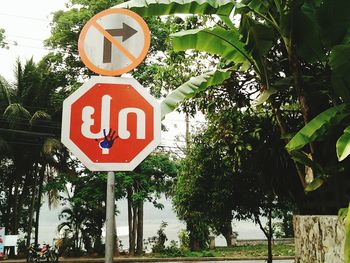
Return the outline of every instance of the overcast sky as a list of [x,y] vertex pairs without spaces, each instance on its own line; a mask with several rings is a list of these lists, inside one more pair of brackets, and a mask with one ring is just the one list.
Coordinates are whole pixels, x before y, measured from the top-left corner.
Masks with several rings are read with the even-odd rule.
[[[37,61],[45,54],[47,53],[43,46],[43,40],[50,36],[50,29],[49,25],[51,13],[56,10],[63,9],[64,7],[65,0],[10,0],[2,3],[0,11],[0,28],[4,28],[6,31],[6,36],[10,43],[9,49],[0,49],[0,74],[7,79],[13,80],[13,67],[17,58],[19,58],[23,61],[32,57]],[[13,44],[17,42],[17,46]]]
[[[37,63],[42,56],[48,52],[43,46],[42,42],[50,36],[50,25],[51,13],[60,9],[64,9],[66,0],[12,0],[3,3],[0,12],[0,28],[6,29],[6,37],[10,44],[8,49],[0,49],[0,75],[11,82],[14,79],[13,74],[14,65],[17,58],[23,61],[32,57]],[[147,204],[145,210],[145,238],[155,235],[162,221],[168,222],[169,224],[165,231],[169,239],[177,239],[177,234],[184,225],[176,219],[169,200],[162,200],[165,207],[163,210],[154,209],[151,204]],[[49,210],[45,203],[41,215],[39,242],[51,242],[56,235],[56,228],[59,223],[58,216],[60,209]],[[185,128],[183,116],[176,114],[172,114],[166,117],[166,125],[171,130],[176,130],[176,133],[168,134],[162,134],[163,140],[162,144],[174,144],[175,135],[183,136]],[[239,238],[263,238],[263,234],[254,224],[246,222],[235,222],[236,229],[239,233]],[[118,203],[118,208],[121,212],[117,219],[117,225],[123,228],[127,226],[126,202],[122,201]],[[199,125],[201,122],[196,119],[191,122],[193,126]],[[216,242],[223,245],[223,238]]]

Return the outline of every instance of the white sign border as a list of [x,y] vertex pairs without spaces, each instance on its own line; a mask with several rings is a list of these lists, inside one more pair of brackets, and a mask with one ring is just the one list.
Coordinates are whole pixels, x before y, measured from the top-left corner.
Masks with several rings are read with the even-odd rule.
[[[64,100],[63,105],[62,126],[61,141],[89,170],[94,171],[132,171],[161,143],[161,113],[160,106],[157,100],[151,95],[147,91],[138,81],[132,78],[115,77],[97,76],[93,76],[87,81],[77,90],[66,99]],[[72,104],[98,83],[105,84],[129,84],[144,98],[151,104],[154,110],[154,139],[133,159],[127,163],[94,163],[70,138],[70,130],[71,108]]]

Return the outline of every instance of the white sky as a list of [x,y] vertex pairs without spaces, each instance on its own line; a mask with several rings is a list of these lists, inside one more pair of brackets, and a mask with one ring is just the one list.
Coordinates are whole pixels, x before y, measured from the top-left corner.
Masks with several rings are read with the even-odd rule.
[[[9,49],[0,49],[0,75],[9,81],[14,81],[13,72],[15,62],[18,57],[22,62],[33,57],[37,63],[42,56],[48,52],[43,45],[43,40],[47,39],[50,35],[50,17],[52,12],[60,9],[64,9],[66,0],[15,0],[5,1],[3,0],[0,11],[0,28],[5,28],[7,39],[10,43]],[[176,218],[169,201],[164,201],[165,209],[161,211],[152,208],[151,205],[145,210],[145,239],[149,236],[155,235],[158,228],[162,220],[167,221],[169,225],[166,230],[169,240],[173,239],[177,239],[177,232],[184,227]],[[48,210],[45,203],[41,215],[41,229],[39,238],[39,242],[50,242],[56,235],[56,230],[58,223],[58,216],[59,210]],[[165,123],[169,130],[177,131],[171,135],[163,133],[163,140],[162,144],[173,145],[177,139],[175,139],[174,134],[183,135],[185,130],[184,116],[176,113],[167,116]],[[239,238],[263,238],[261,231],[251,223],[245,222],[238,222],[234,224],[239,233]],[[125,202],[120,202],[119,207],[121,214],[117,220],[117,226],[127,226],[126,206]],[[194,126],[198,126],[201,122],[197,119],[190,122]],[[222,238],[219,244],[223,244]],[[17,45],[13,45],[16,41]],[[185,139],[178,139],[183,141]]]
[[[51,13],[56,10],[63,9],[64,7],[65,0],[17,0],[5,1],[3,0],[0,11],[0,28],[5,28],[7,38],[11,44],[9,49],[0,49],[0,74],[8,80],[13,80],[13,70],[16,59],[19,58],[23,61],[32,57],[37,61],[45,54],[47,53],[43,46],[43,41],[50,36],[50,29],[49,25]],[[17,46],[12,44],[17,41]]]

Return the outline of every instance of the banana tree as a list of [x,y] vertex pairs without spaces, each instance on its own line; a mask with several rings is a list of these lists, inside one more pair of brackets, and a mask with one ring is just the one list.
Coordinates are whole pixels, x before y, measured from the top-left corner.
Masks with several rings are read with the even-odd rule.
[[[252,71],[261,88],[259,103],[269,102],[278,113],[279,107],[276,98],[281,91],[271,83],[271,77],[274,73],[269,68],[267,56],[274,46],[281,44],[285,53],[284,58],[288,59],[290,75],[292,79],[293,92],[297,94],[300,110],[306,125],[312,118],[321,112],[313,95],[314,90],[309,91],[307,77],[303,73],[303,68],[307,64],[318,64],[323,66],[325,71],[332,71],[326,88],[324,82],[317,92],[324,93],[331,98],[326,100],[324,107],[330,107],[349,99],[347,86],[350,82],[346,73],[350,65],[347,59],[350,55],[348,51],[350,50],[348,29],[350,24],[350,19],[344,10],[350,6],[350,2],[343,0],[335,1],[327,0],[322,2],[314,0],[304,1],[287,1],[279,0],[269,1],[247,0],[239,2],[230,0],[214,1],[195,0],[175,1],[165,0],[161,1],[143,0],[134,0],[115,6],[121,8],[128,8],[144,16],[181,14],[215,15],[222,21],[211,27],[179,32],[172,35],[174,49],[178,51],[193,49],[217,55],[225,61],[224,73],[218,70],[192,79],[167,96],[162,103],[163,115],[174,109],[186,99],[192,98],[199,92],[210,87],[221,83],[230,78],[230,71]],[[292,132],[285,129],[284,120],[279,115],[282,137]],[[235,27],[232,18],[236,15],[240,15],[240,25]],[[311,161],[314,157],[315,146],[310,142]],[[303,185],[307,187],[304,174],[300,174]],[[337,16],[332,15],[337,12]]]
[[[219,56],[224,62],[224,71],[216,71],[189,81],[168,95],[162,103],[163,115],[174,109],[186,99],[194,97],[197,93],[214,85],[218,85],[228,79],[232,71],[250,71],[260,86],[261,93],[258,104],[269,105],[275,113],[282,135],[288,142],[293,129],[289,129],[281,111],[290,104],[279,100],[282,91],[271,78],[275,74],[268,59],[269,53],[278,45],[282,47],[277,56],[288,61],[288,69],[281,69],[281,79],[291,77],[291,94],[297,98],[299,110],[306,126],[289,142],[287,148],[299,167],[301,165],[313,168],[314,180],[307,183],[305,169],[298,169],[299,176],[306,190],[314,190],[322,185],[323,181],[330,177],[332,172],[324,166],[326,162],[319,156],[323,145],[319,145],[320,138],[338,124],[343,124],[349,114],[348,110],[350,77],[347,73],[350,69],[350,17],[347,12],[350,8],[350,2],[346,0],[301,0],[270,0],[266,1],[254,0],[235,1],[231,0],[174,0],[131,0],[115,7],[132,9],[142,16],[184,14],[215,16],[218,23],[211,27],[179,32],[172,35],[174,49],[178,51],[193,49],[210,53]],[[343,160],[350,152],[350,128],[346,128],[337,145],[338,157]],[[317,69],[319,73],[316,77],[308,75],[310,68]],[[232,18],[239,18],[239,24]]]

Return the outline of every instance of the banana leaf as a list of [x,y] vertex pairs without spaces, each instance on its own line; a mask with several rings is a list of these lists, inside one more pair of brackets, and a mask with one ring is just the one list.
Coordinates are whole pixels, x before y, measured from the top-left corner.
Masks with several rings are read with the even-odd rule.
[[303,148],[306,145],[314,141],[319,140],[328,133],[331,128],[340,123],[348,116],[350,115],[347,104],[343,104],[338,106],[333,107],[321,113],[304,126],[289,142],[286,147],[289,152]]
[[143,16],[155,16],[177,14],[216,14],[222,16],[229,16],[236,4],[234,1],[228,0],[131,0],[113,7],[118,8],[122,8],[129,9]]
[[255,65],[254,61],[250,54],[246,51],[244,43],[240,41],[240,36],[238,31],[234,29],[226,30],[220,27],[214,27],[212,28],[200,29],[196,29],[184,31],[179,32],[171,35],[173,40],[173,44],[175,51],[182,51],[190,49],[194,49],[199,51],[203,51],[207,52],[211,54],[218,55],[230,62],[234,62],[237,64],[241,63],[245,65]]
[[185,100],[194,97],[198,93],[208,88],[208,87],[218,85],[222,83],[231,76],[231,72],[224,70],[216,70],[218,71],[213,71],[191,79],[180,86],[175,90],[170,93],[161,103],[161,112],[162,120],[165,116],[165,115],[175,110],[178,106],[180,104]]
[[332,71],[332,86],[336,94],[341,97],[344,102],[350,102],[350,77],[349,73],[350,69],[350,45],[336,45],[332,50],[329,57],[329,63],[331,67]]
[[339,161],[343,161],[350,153],[350,126],[348,126],[344,131],[343,135],[339,138],[336,144],[336,146],[337,156]]

